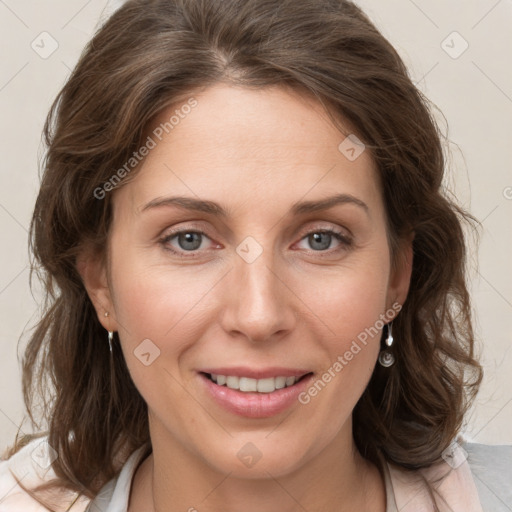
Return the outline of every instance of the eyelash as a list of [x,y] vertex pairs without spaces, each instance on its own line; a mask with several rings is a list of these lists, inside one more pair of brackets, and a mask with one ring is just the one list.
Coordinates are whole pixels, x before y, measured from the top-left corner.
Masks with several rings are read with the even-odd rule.
[[[327,253],[328,254],[336,253],[341,250],[345,250],[350,249],[353,245],[353,240],[344,233],[331,228],[332,229],[315,229],[308,232],[303,236],[301,237],[300,241],[315,233],[329,234],[331,235],[340,242],[340,247],[333,250],[316,251],[312,250],[308,251],[311,253],[315,253],[321,257]],[[199,229],[182,229],[170,233],[158,240],[165,250],[183,258],[194,258],[198,250],[190,251],[178,251],[168,245],[171,240],[180,234],[187,233],[193,233],[203,235],[210,239],[207,233]]]

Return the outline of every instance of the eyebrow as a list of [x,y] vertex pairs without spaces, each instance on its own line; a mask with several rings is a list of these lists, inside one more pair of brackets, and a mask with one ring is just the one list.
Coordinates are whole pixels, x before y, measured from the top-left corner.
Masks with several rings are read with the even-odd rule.
[[[156,198],[147,203],[141,208],[140,212],[156,208],[171,206],[175,206],[187,210],[201,212],[224,218],[229,216],[227,211],[219,204],[215,202],[207,200],[201,200],[190,197],[180,196],[174,196],[175,197]],[[368,215],[369,209],[366,203],[359,199],[349,194],[338,194],[320,200],[297,202],[293,204],[290,211],[292,215],[301,215],[326,210],[340,204],[352,204],[362,208]]]

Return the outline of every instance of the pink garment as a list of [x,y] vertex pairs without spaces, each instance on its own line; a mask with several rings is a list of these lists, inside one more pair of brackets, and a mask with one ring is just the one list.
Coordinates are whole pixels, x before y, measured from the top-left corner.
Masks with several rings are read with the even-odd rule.
[[[431,467],[413,472],[406,472],[387,465],[390,474],[395,502],[396,512],[433,512],[433,503],[423,478],[430,482],[436,504],[440,512],[483,512],[469,463],[463,454],[464,450],[457,445],[454,449],[455,453],[449,463],[443,461]],[[395,512],[392,507],[385,512]],[[388,495],[388,509],[390,508]]]

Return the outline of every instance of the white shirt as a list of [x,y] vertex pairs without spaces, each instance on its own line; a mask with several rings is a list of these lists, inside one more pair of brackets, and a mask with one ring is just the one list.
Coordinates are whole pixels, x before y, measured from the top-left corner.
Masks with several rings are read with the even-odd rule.
[[[430,480],[439,475],[446,475],[439,484],[434,485],[442,496],[437,503],[442,512],[512,512],[512,446],[494,446],[466,443],[461,446],[455,445],[454,457],[434,467],[412,472],[398,470],[386,463],[383,463],[387,503],[386,512],[432,512],[432,503],[420,478],[421,474]],[[16,483],[11,471],[17,475],[23,485],[30,488],[41,482],[54,478],[55,474],[50,464],[56,455],[48,446],[46,437],[32,441],[9,459],[0,461],[0,512],[49,512],[46,508],[37,502]],[[54,512],[127,512],[132,480],[145,452],[144,446],[132,453],[122,468],[118,476],[106,484],[92,501],[69,491],[62,491]]]

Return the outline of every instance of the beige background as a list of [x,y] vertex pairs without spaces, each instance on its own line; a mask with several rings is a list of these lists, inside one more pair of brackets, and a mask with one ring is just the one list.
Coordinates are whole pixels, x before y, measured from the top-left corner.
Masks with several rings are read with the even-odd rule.
[[[472,253],[471,277],[475,325],[486,373],[483,386],[465,428],[467,439],[492,444],[512,443],[512,354],[510,350],[512,318],[512,276],[510,270],[510,256],[512,252],[512,174],[510,168],[512,152],[512,69],[509,58],[512,47],[512,4],[511,0],[447,1],[395,0],[391,1],[361,0],[360,4],[403,57],[420,89],[440,108],[448,122],[452,156],[452,171],[446,179],[458,197],[483,224],[479,254]],[[38,160],[42,152],[40,138],[44,120],[51,102],[63,84],[99,21],[119,3],[102,0],[0,0],[0,46],[1,50],[0,91],[1,164],[0,169],[0,225],[2,240],[0,276],[0,390],[0,450],[10,443],[24,415],[18,357],[27,339],[27,330],[37,317],[37,290],[34,299],[29,289],[27,231],[38,187]],[[58,46],[50,56],[40,54],[52,49],[52,45]],[[21,344],[17,342],[25,329]],[[25,422],[24,431],[31,431]]]

